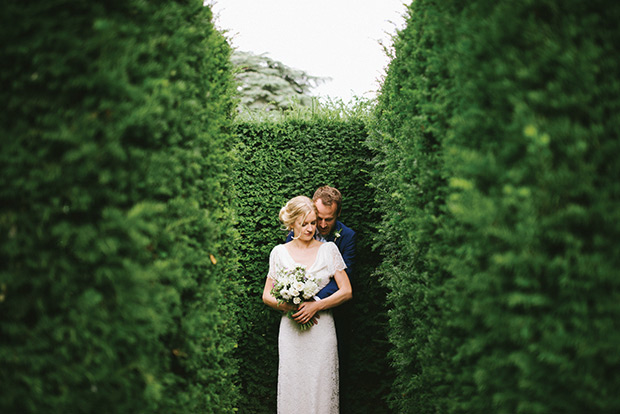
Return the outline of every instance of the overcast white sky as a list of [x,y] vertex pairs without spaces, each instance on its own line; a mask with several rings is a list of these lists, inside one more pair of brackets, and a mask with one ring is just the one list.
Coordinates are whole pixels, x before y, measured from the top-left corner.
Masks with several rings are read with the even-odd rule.
[[226,35],[234,48],[259,54],[266,53],[269,57],[314,76],[327,77],[333,79],[314,89],[313,94],[348,101],[354,96],[375,97],[389,60],[380,43],[391,45],[391,36],[404,25],[406,6],[403,0],[206,0],[214,12],[216,25],[219,29],[227,31]]

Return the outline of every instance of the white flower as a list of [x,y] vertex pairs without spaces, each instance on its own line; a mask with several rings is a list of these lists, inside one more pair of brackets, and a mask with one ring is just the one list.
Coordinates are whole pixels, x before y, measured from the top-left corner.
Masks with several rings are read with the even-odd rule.
[[293,297],[293,303],[297,305],[301,303],[301,299],[299,297],[295,297],[294,299]]
[[299,292],[299,291],[293,288],[294,289],[289,290],[290,295],[292,295],[294,297],[298,297],[300,293]]
[[318,290],[318,286],[315,282],[308,280],[304,285],[303,289],[304,295],[304,299],[309,299],[315,295],[315,292],[316,294]]
[[283,299],[288,300],[292,297],[291,296],[289,292],[285,287],[284,289],[280,290],[280,295],[281,295]]
[[303,282],[297,281],[293,284],[293,289],[300,291],[304,289],[304,285]]

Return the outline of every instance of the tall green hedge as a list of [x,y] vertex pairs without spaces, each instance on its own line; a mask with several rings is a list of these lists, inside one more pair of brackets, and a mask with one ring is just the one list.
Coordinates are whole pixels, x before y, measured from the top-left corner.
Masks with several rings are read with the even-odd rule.
[[382,213],[382,221],[375,238],[385,258],[377,272],[389,290],[391,355],[397,376],[391,395],[391,406],[399,413],[446,412],[450,393],[450,357],[447,353],[453,344],[455,332],[450,332],[447,301],[451,290],[448,286],[451,281],[449,273],[436,260],[445,253],[441,226],[449,220],[445,215],[446,179],[444,172],[444,143],[452,107],[453,88],[448,70],[448,51],[452,17],[446,4],[420,0],[412,3],[408,10],[407,25],[394,39],[394,54],[387,73],[376,110],[376,123],[369,141],[378,154],[374,161],[373,186],[377,188],[377,204]]
[[232,111],[229,48],[210,23],[211,13],[200,1],[129,1],[105,2],[50,1],[8,2],[0,14],[0,36],[3,45],[0,57],[0,96],[4,106],[0,113],[2,184],[0,191],[0,361],[0,412],[36,413],[149,412],[174,413],[232,411],[237,396],[234,386],[235,364],[229,355],[235,344],[233,311],[221,291],[228,291],[235,268],[230,210],[230,154],[229,116]]
[[[620,205],[620,165],[613,160],[620,147],[618,53],[620,6],[607,2],[565,2],[550,0],[533,2],[459,1],[432,2],[419,0],[410,4],[408,26],[399,34],[378,110],[378,129],[371,142],[378,151],[373,176],[374,185],[385,190],[376,202],[383,206],[385,233],[377,236],[386,258],[380,270],[390,291],[390,337],[395,347],[392,357],[399,373],[391,400],[399,412],[608,413],[619,411],[620,360],[618,324],[620,313],[618,280],[620,227],[617,218]],[[400,236],[390,243],[388,233]]]
[[366,117],[359,115],[340,117],[329,111],[323,111],[312,116],[292,115],[278,121],[260,120],[239,122],[236,126],[239,142],[235,179],[239,220],[241,274],[247,290],[241,317],[242,338],[237,353],[242,374],[240,413],[275,413],[277,386],[277,339],[280,315],[263,305],[261,297],[268,266],[269,252],[276,244],[283,243],[286,236],[278,220],[279,210],[288,199],[300,194],[311,196],[320,185],[333,185],[343,193],[342,221],[357,232],[357,260],[353,284],[354,300],[342,308],[345,323],[337,327],[348,340],[341,362],[341,413],[376,413],[387,412],[385,397],[392,378],[386,361],[387,343],[385,334],[386,314],[384,306],[384,289],[372,274],[380,259],[372,247],[372,222],[378,219],[373,201],[375,192],[368,186],[369,176],[367,163],[373,153],[364,145],[367,137]]
[[515,4],[480,1],[465,8],[457,33],[460,62],[454,73],[460,96],[450,141],[449,167],[452,178],[449,208],[460,224],[461,254],[446,261],[466,288],[471,333],[459,350],[462,372],[456,380],[475,384],[478,394],[458,407],[463,411],[489,407],[498,412],[546,413],[551,412],[618,412],[620,399],[616,391],[620,385],[619,319],[620,315],[620,281],[616,276],[620,261],[620,225],[617,220],[620,203],[620,165],[613,159],[620,148],[618,107],[620,103],[618,72],[620,30],[616,24],[620,15],[620,5],[603,2],[546,1]]

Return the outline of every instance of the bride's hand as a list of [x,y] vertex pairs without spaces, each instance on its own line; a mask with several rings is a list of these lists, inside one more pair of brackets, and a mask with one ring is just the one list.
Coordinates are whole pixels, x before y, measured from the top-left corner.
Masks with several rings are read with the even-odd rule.
[[279,310],[280,310],[285,313],[290,312],[288,311],[293,311],[297,309],[294,305],[287,303],[282,303],[278,305]]
[[316,314],[319,310],[319,306],[318,302],[314,301],[310,301],[306,302],[302,302],[299,306],[298,311],[292,315],[294,320],[302,325],[311,321],[315,324],[317,324],[317,320],[320,316]]

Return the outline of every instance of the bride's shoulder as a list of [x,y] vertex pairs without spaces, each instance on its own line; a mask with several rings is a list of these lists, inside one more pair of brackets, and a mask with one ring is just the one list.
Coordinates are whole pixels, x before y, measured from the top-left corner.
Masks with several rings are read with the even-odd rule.
[[279,244],[275,246],[274,246],[271,251],[271,255],[275,255],[283,253],[282,252],[285,248],[284,244]]
[[319,253],[320,251],[322,255],[329,255],[333,254],[334,250],[338,250],[337,246],[332,242],[322,242],[320,246],[319,247]]
[[269,260],[271,264],[277,264],[282,263],[284,256],[284,246],[285,245],[281,244],[273,247],[271,251],[269,256]]
[[322,244],[326,246],[326,249],[331,251],[335,249],[338,250],[338,249],[337,245],[333,242],[331,241],[329,241]]

